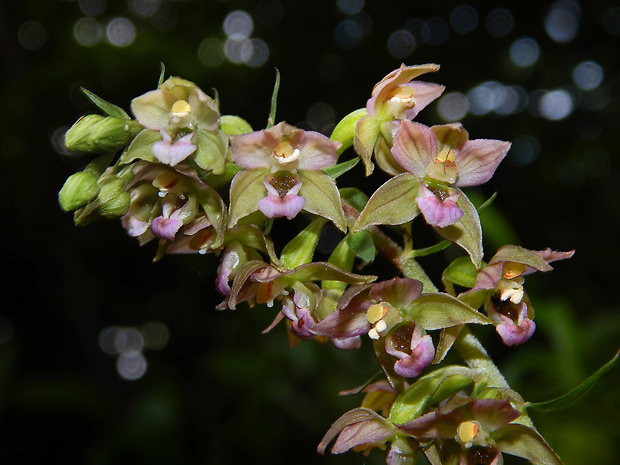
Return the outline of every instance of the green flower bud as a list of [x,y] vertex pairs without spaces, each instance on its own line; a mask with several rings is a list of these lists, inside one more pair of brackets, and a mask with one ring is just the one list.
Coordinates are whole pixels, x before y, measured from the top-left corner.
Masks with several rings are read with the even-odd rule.
[[114,178],[109,181],[102,184],[97,199],[99,203],[99,212],[102,216],[111,217],[116,217],[121,216],[127,212],[130,204],[130,195],[125,189],[125,181]]
[[109,116],[106,117],[98,115],[92,114],[81,118],[69,129],[65,135],[65,144],[68,149],[75,152],[92,152],[97,153],[114,152],[128,144],[137,134],[142,128],[140,124],[132,120],[127,120]]
[[81,171],[73,174],[66,180],[58,195],[59,204],[64,211],[69,211],[74,210],[82,206],[95,199],[99,192],[100,187],[98,183],[97,177],[92,171]]

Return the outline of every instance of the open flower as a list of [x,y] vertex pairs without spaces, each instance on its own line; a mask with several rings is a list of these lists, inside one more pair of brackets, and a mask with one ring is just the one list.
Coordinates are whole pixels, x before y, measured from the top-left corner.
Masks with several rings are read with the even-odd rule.
[[540,435],[532,428],[513,422],[521,416],[520,412],[512,406],[508,399],[479,399],[468,397],[460,393],[446,400],[436,409],[404,424],[396,425],[399,431],[407,433],[420,442],[433,441],[443,463],[455,463],[457,459],[459,465],[499,465],[503,463],[502,453],[518,456],[536,463],[560,465],[561,461]]
[[401,171],[392,158],[389,150],[394,134],[398,128],[400,121],[413,119],[422,109],[442,94],[445,87],[437,84],[413,80],[419,76],[429,72],[435,72],[439,69],[439,65],[431,64],[412,66],[407,67],[403,64],[383,78],[373,89],[371,96],[366,105],[367,115],[362,117],[356,124],[354,145],[356,150],[366,167],[366,174],[369,175],[373,169],[371,159],[373,151],[380,168],[391,174],[396,174]]
[[268,218],[285,217],[291,220],[303,209],[335,221],[338,226],[343,229],[344,218],[340,204],[340,198],[334,183],[322,169],[334,165],[337,160],[337,151],[340,144],[317,132],[302,130],[283,122],[270,128],[245,134],[231,136],[231,148],[234,161],[243,168],[233,179],[231,187],[231,225],[235,224],[237,220],[259,209]]
[[428,224],[442,228],[453,224],[463,216],[463,211],[455,204],[462,193],[458,188],[481,185],[489,180],[508,151],[511,144],[503,141],[479,139],[470,141],[467,131],[458,123],[429,127],[419,123],[410,121],[403,121],[396,134],[391,152],[396,162],[405,170],[421,180],[416,201]]
[[158,89],[148,92],[134,99],[131,104],[131,108],[139,123],[149,131],[158,131],[162,139],[153,143],[152,152],[156,159],[162,163],[173,166],[183,161],[189,156],[196,153],[197,163],[202,168],[216,172],[223,172],[225,155],[226,137],[219,129],[219,113],[215,101],[192,82],[176,77],[171,77],[162,83]]
[[483,304],[489,317],[493,322],[498,333],[506,345],[517,345],[525,342],[533,335],[536,326],[533,320],[534,316],[534,310],[523,288],[524,276],[538,271],[545,272],[552,270],[550,262],[571,258],[575,251],[564,252],[554,251],[549,249],[538,251],[530,250],[511,245],[501,247],[490,260],[487,266],[478,273],[474,287],[459,297],[475,304]]

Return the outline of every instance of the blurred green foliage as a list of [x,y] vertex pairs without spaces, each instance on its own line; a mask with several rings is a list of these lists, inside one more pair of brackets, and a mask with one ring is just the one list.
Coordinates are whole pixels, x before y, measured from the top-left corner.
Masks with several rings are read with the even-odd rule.
[[[524,89],[530,105],[515,113],[468,114],[461,120],[474,138],[535,141],[533,152],[513,150],[492,181],[475,192],[482,199],[499,192],[494,205],[482,215],[488,257],[503,243],[516,241],[526,248],[578,249],[574,259],[557,264],[554,273],[528,278],[528,290],[536,310],[537,334],[523,347],[505,348],[487,327],[479,334],[516,390],[532,401],[548,400],[570,390],[614,355],[620,340],[616,264],[620,257],[618,243],[620,200],[617,144],[620,11],[607,0],[562,3],[578,15],[577,35],[566,42],[553,41],[543,26],[553,3],[519,4],[510,8],[514,25],[505,35],[491,36],[485,22],[496,7],[476,7],[478,22],[470,32],[456,32],[449,22],[460,1],[336,1],[294,2],[271,0],[146,1],[26,0],[0,5],[0,101],[0,154],[3,170],[4,305],[0,311],[0,460],[6,463],[52,462],[90,464],[266,463],[325,464],[368,463],[361,455],[317,457],[315,447],[333,420],[358,402],[358,398],[337,396],[338,391],[362,384],[377,371],[368,347],[356,352],[339,352],[331,346],[305,342],[290,350],[283,326],[263,336],[275,312],[265,308],[218,312],[213,283],[216,263],[214,257],[169,257],[153,265],[154,247],[139,248],[114,221],[77,229],[57,205],[56,195],[66,178],[89,161],[63,153],[58,147],[63,131],[82,115],[96,110],[79,91],[80,85],[129,111],[130,99],[156,87],[162,61],[168,73],[190,79],[206,90],[217,89],[223,114],[240,114],[257,129],[266,125],[276,66],[282,75],[277,118],[304,127],[328,131],[342,117],[365,104],[373,85],[399,64],[438,63],[443,67],[432,79],[462,94],[489,80]],[[616,463],[620,448],[618,389],[620,373],[616,367],[583,400],[563,412],[534,414],[536,425],[568,465]],[[148,370],[140,380],[128,381],[118,377],[115,357],[102,352],[97,341],[102,330],[113,325],[139,327],[149,321],[163,322],[170,331],[170,344],[158,351],[147,351]],[[224,19],[238,9],[255,18],[251,36],[264,41],[270,52],[264,64],[256,67],[204,58],[213,39],[225,42]],[[550,120],[540,116],[535,104],[541,91],[566,88],[573,97],[574,109],[565,119]],[[571,78],[576,65],[593,60],[604,72],[603,82],[594,91],[579,91]],[[531,67],[519,68],[510,60],[511,45],[522,36],[536,40],[541,56]],[[105,36],[115,17],[131,21],[136,36],[128,46],[114,46]],[[416,44],[401,57],[390,54],[387,44],[393,31],[411,30]],[[77,24],[95,27],[96,44],[82,45],[76,39]],[[417,118],[427,124],[443,123],[435,104]],[[431,35],[431,25],[447,25],[447,36]],[[436,238],[419,237],[417,247],[429,246]],[[378,175],[366,185],[374,188],[385,179]],[[422,261],[433,269],[435,256]],[[380,453],[368,460],[383,461]]]

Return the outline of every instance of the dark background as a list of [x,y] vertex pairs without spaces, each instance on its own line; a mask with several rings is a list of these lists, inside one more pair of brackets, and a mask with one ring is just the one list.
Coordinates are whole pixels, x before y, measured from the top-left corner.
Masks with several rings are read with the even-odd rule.
[[[65,179],[88,161],[65,153],[59,145],[64,130],[83,114],[96,111],[79,90],[80,85],[129,111],[130,99],[156,87],[162,61],[167,73],[191,80],[208,92],[217,88],[223,114],[240,114],[258,130],[266,125],[276,66],[282,75],[277,119],[328,133],[336,121],[364,104],[374,84],[401,64],[440,63],[440,72],[426,79],[444,84],[456,100],[469,96],[472,110],[461,118],[471,137],[510,140],[515,145],[491,182],[470,194],[486,197],[498,191],[495,207],[483,215],[488,259],[499,245],[513,242],[532,249],[578,250],[573,260],[558,263],[553,273],[528,278],[528,290],[537,311],[538,332],[524,347],[506,349],[488,328],[478,333],[515,388],[531,401],[547,400],[570,390],[614,355],[619,341],[618,287],[620,183],[618,158],[620,10],[613,1],[514,3],[464,3],[449,1],[204,1],[24,0],[0,5],[0,155],[2,163],[3,303],[0,309],[0,459],[5,463],[222,463],[382,463],[382,454],[317,457],[315,447],[333,420],[360,401],[337,396],[338,391],[360,385],[378,369],[368,349],[349,353],[309,341],[290,350],[283,326],[262,336],[275,313],[261,308],[224,312],[213,310],[218,299],[213,290],[216,262],[213,256],[173,256],[153,264],[154,247],[139,247],[114,220],[76,229],[55,198]],[[616,367],[579,403],[562,412],[533,415],[538,428],[568,464],[616,464],[620,434],[617,396],[620,373]],[[141,351],[149,366],[139,380],[122,379],[116,368],[117,356],[103,352],[99,336],[109,327],[141,329],[151,321],[168,332],[167,344]],[[270,51],[263,64],[236,63],[213,51],[227,39],[223,24],[229,12],[243,10],[254,20],[250,37]],[[498,90],[490,102],[501,103],[507,85],[522,96],[519,106],[480,110],[475,96]],[[524,36],[540,49],[538,59],[526,67],[516,65],[510,50]],[[571,110],[559,120],[545,116],[545,96],[569,99]],[[580,89],[573,71],[585,61],[601,80]],[[437,101],[417,118],[427,124],[445,123]],[[395,30],[406,39],[404,48],[387,47]],[[363,175],[359,166],[348,181],[355,183]],[[122,26],[132,24],[134,39]],[[417,246],[430,245],[425,236]],[[510,12],[498,17],[498,7]]]

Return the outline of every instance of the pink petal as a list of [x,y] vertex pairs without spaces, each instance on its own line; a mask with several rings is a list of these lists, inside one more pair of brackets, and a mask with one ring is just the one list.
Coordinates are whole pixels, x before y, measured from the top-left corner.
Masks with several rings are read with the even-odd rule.
[[509,142],[494,140],[478,139],[466,142],[462,148],[455,153],[459,176],[458,180],[455,185],[461,187],[477,186],[486,183],[493,175],[499,164],[503,160],[511,146]]
[[450,196],[442,201],[421,183],[419,194],[416,200],[419,208],[428,224],[432,226],[443,228],[452,225],[462,218],[464,212],[457,206],[456,201],[458,198],[458,193]]
[[263,214],[269,218],[284,217],[291,219],[297,215],[302,209],[305,203],[305,198],[295,195],[287,195],[282,198],[278,196],[270,195],[258,201],[258,207]]
[[196,150],[197,146],[191,143],[191,138],[193,134],[189,134],[174,142],[171,142],[170,136],[163,130],[161,132],[163,140],[154,144],[152,147],[152,151],[156,158],[163,163],[174,166],[185,159]]
[[170,240],[174,240],[176,234],[183,224],[181,220],[174,218],[167,218],[160,216],[152,220],[151,225],[151,229],[156,236],[166,239]]
[[428,127],[422,124],[411,121],[402,121],[394,139],[394,143],[391,153],[395,160],[401,167],[420,179],[425,178],[427,166],[434,160],[437,155],[437,140],[434,132]]
[[526,318],[518,325],[511,320],[507,318],[505,323],[498,324],[496,327],[496,331],[501,337],[504,343],[509,346],[521,344],[527,341],[534,333],[536,325],[531,319]]

